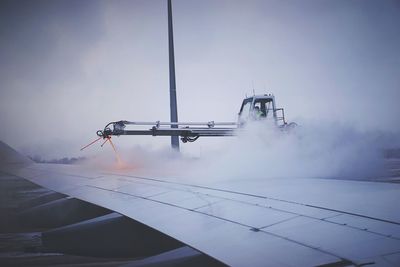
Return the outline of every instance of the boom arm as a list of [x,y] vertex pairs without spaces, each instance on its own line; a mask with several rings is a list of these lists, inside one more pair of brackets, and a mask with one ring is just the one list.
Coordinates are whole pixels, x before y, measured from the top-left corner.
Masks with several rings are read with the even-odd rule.
[[[154,122],[136,122],[121,120],[122,121],[111,122],[105,126],[104,130],[97,131],[97,135],[100,137],[107,138],[111,136],[130,135],[140,135],[163,136],[180,136],[183,143],[194,142],[201,136],[215,137],[222,136],[233,136],[238,128],[238,123],[232,122],[221,122],[217,123],[213,121],[207,122],[200,122],[196,123],[190,122],[162,122],[158,121]],[[139,129],[127,130],[125,129],[127,125],[144,126],[151,126],[151,128],[143,130]],[[175,126],[178,128],[170,128],[170,126]]]

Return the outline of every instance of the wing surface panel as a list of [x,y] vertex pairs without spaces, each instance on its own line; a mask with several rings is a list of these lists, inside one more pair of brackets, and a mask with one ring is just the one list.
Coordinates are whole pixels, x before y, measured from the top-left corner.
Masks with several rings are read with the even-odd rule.
[[361,230],[374,232],[388,237],[393,237],[400,240],[400,225],[396,224],[387,224],[389,223],[369,219],[357,216],[345,214],[326,219],[328,221],[357,228]]
[[225,201],[206,206],[202,208],[198,209],[198,211],[208,215],[217,217],[225,219],[225,220],[234,221],[251,227],[257,229],[295,218],[300,215],[294,214],[258,206],[251,204],[246,204],[238,202],[225,200]]
[[352,213],[374,218],[400,223],[400,214],[398,205],[394,205],[398,200],[400,196],[400,184],[361,181],[354,181],[331,179],[315,179],[295,178],[293,179],[283,178],[281,179],[274,179],[241,181],[226,183],[215,183],[212,187],[237,192],[243,192],[254,195],[267,197],[267,199],[282,200],[291,203],[306,204],[304,205],[326,208],[330,210]]

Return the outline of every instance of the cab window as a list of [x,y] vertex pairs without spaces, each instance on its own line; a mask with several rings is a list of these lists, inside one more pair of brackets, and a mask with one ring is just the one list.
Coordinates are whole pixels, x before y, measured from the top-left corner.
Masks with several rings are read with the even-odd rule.
[[[267,117],[269,113],[269,111],[271,111],[273,107],[272,106],[272,100],[270,99],[256,99],[254,103],[254,107],[258,107],[261,113],[261,117]],[[272,112],[271,113],[272,115]]]

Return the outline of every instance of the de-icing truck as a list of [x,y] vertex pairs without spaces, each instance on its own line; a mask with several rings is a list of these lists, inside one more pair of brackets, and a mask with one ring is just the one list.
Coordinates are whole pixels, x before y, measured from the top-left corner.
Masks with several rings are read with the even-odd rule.
[[[266,94],[262,95],[255,95],[250,97],[246,97],[243,101],[238,114],[238,122],[216,122],[212,121],[206,122],[160,122],[162,121],[148,122],[132,121],[122,120],[108,123],[103,130],[99,130],[96,134],[104,139],[108,139],[112,136],[131,135],[171,136],[179,136],[183,143],[196,141],[200,137],[234,136],[238,130],[244,130],[248,122],[255,121],[261,121],[272,122],[277,127],[283,130],[291,129],[295,127],[296,123],[287,123],[285,119],[284,108],[276,108],[275,97],[271,94]],[[126,129],[130,126],[137,126],[143,129]]]

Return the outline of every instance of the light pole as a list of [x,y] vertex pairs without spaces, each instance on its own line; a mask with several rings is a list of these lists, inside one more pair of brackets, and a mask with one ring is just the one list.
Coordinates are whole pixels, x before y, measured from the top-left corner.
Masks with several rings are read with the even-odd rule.
[[[170,92],[170,116],[171,122],[178,122],[177,107],[176,91],[175,68],[174,52],[173,33],[172,11],[172,7],[171,0],[168,0],[168,29],[169,51],[169,70]],[[179,136],[171,136],[171,147],[179,152]],[[178,125],[172,125],[171,128],[178,128]]]

